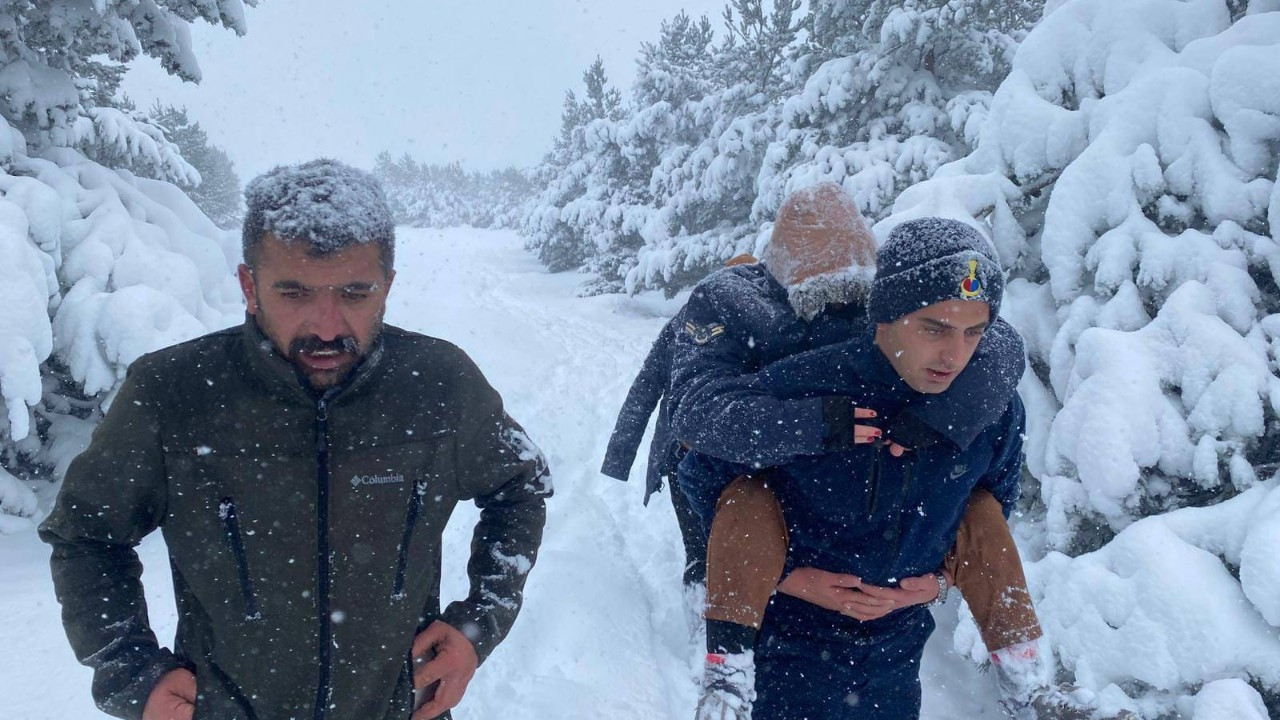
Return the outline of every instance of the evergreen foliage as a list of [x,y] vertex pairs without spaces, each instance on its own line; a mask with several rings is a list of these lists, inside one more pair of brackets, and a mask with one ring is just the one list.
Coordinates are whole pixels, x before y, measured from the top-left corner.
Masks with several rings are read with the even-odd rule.
[[883,218],[902,189],[931,176],[943,164],[968,154],[1018,42],[1039,18],[1044,0],[905,0],[814,0],[805,10],[799,0],[731,0],[724,7],[719,40],[706,17],[695,20],[683,13],[661,24],[658,41],[642,46],[636,80],[622,106],[621,93],[608,89],[599,60],[584,75],[587,101],[567,93],[559,137],[537,172],[542,189],[521,226],[530,246],[552,270],[578,269],[595,275],[586,292],[660,288],[672,293],[695,282],[735,253],[761,251],[772,219],[786,193],[826,179],[843,183],[869,217]]
[[802,90],[785,100],[768,160],[759,177],[760,186],[755,208],[756,219],[771,219],[785,196],[796,188],[827,180],[844,184],[867,217],[881,219],[904,188],[932,176],[941,165],[968,154],[975,142],[993,93],[1008,72],[1013,53],[1022,37],[1039,18],[1043,2],[991,0],[908,0],[904,2],[825,0],[814,3],[813,35],[800,62],[815,68]]
[[[1009,73],[992,97],[974,151],[902,193],[878,232],[912,216],[946,214],[984,225],[1011,275],[1002,312],[1027,339],[1030,368],[1019,389],[1028,409],[1024,528],[1048,549],[1037,604],[1060,638],[1064,662],[1087,664],[1092,677],[1152,697],[1143,717],[1170,716],[1173,698],[1221,677],[1247,677],[1262,701],[1280,707],[1279,571],[1280,525],[1274,521],[1280,475],[1280,175],[1280,5],[1262,2],[1143,0],[1071,0],[1045,19],[1023,42]],[[1144,644],[1153,635],[1150,618],[1200,617],[1212,606],[1216,620],[1138,661],[1109,650]],[[1215,640],[1238,627],[1241,638],[1260,637],[1248,651]],[[1181,570],[1202,564],[1204,581],[1184,593]],[[1078,588],[1106,576],[1109,597],[1085,596]]]
[[465,171],[458,162],[443,165],[421,164],[406,154],[395,161],[385,150],[376,157],[373,174],[382,184],[397,223],[419,227],[443,227],[466,226],[478,228],[505,228],[515,226],[528,200],[533,195],[533,181],[526,172],[513,168],[485,172]]
[[236,242],[212,224],[173,183],[196,186],[201,175],[162,128],[118,94],[126,63],[146,55],[158,60],[169,73],[196,82],[201,74],[191,46],[189,23],[201,20],[245,33],[244,8],[258,0],[149,0],[145,2],[26,0],[0,3],[0,253],[0,424],[0,534],[30,527],[69,460],[81,449],[129,363],[142,353],[224,326],[241,312],[236,285],[229,272],[236,254]]
[[157,104],[149,110],[150,118],[166,131],[166,137],[176,145],[182,157],[199,173],[200,181],[197,185],[183,185],[184,189],[192,200],[215,224],[224,229],[237,228],[243,216],[241,183],[232,162],[224,150],[210,143],[207,134],[198,122],[190,120],[186,109]]

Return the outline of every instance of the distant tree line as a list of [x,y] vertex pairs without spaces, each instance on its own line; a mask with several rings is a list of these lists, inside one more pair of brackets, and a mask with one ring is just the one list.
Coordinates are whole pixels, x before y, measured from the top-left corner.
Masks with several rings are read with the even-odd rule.
[[395,161],[388,152],[382,152],[376,158],[373,173],[382,183],[397,223],[419,227],[439,227],[468,226],[479,228],[514,228],[522,218],[521,209],[533,195],[533,180],[528,172],[513,168],[485,172],[467,171],[457,162],[442,165],[421,163],[406,154]]

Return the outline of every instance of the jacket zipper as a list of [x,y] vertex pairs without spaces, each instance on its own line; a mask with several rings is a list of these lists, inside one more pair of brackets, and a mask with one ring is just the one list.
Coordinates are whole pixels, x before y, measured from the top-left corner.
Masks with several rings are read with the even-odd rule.
[[912,483],[914,458],[907,458],[904,467],[904,475],[899,505],[898,518],[892,544],[892,549],[888,559],[888,564],[885,571],[886,576],[891,573],[897,562],[904,524],[907,522],[905,509]]
[[245,606],[245,621],[257,621],[262,619],[256,604],[256,598],[241,534],[234,500],[228,496],[222,500],[219,506],[219,515],[222,521],[225,537],[236,562],[238,578]]
[[315,438],[318,464],[317,511],[317,590],[316,603],[319,627],[319,665],[318,682],[315,705],[315,720],[322,720],[326,717],[330,691],[330,651],[332,636],[329,601],[330,571],[328,520],[328,506],[329,462],[327,400],[322,397],[317,403]]
[[876,446],[870,477],[868,481],[867,505],[866,509],[869,519],[874,518],[874,512],[879,489],[880,471],[882,447]]
[[411,494],[398,555],[393,593],[393,598],[401,600],[404,596],[404,586],[406,579],[408,553],[417,519],[420,513],[426,488],[425,482],[414,483]]

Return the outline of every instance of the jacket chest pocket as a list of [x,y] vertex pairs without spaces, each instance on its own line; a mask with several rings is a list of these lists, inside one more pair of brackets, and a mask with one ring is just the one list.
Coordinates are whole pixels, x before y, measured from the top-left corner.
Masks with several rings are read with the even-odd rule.
[[169,473],[168,505],[164,531],[169,551],[186,584],[209,613],[229,623],[253,623],[272,613],[265,592],[271,590],[271,597],[296,595],[313,585],[315,562],[315,465],[297,456],[251,457],[196,453],[166,456]]
[[438,431],[424,440],[359,450],[336,458],[331,495],[330,529],[336,572],[365,588],[360,592],[399,599],[405,596],[422,564],[421,559],[434,547],[459,496],[454,476],[454,436],[452,431]]

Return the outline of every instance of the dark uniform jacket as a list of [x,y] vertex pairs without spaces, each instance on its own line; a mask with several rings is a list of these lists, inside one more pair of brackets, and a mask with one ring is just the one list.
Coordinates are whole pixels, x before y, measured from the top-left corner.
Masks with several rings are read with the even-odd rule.
[[865,312],[861,304],[826,310],[808,323],[797,316],[788,302],[786,290],[762,264],[729,267],[711,274],[694,289],[683,311],[686,323],[678,330],[674,344],[668,404],[673,434],[698,452],[720,459],[757,467],[774,466],[797,456],[823,452],[827,427],[822,397],[785,401],[772,397],[753,384],[751,376],[770,362],[808,350],[848,339],[865,326]]
[[679,443],[671,432],[667,404],[664,399],[670,377],[673,345],[678,329],[684,326],[684,315],[681,311],[666,325],[655,340],[627,394],[610,438],[601,470],[604,475],[623,481],[627,480],[650,418],[656,407],[658,412],[654,435],[649,448],[644,501],[646,505],[650,496],[662,488],[664,479],[673,476],[681,455]]
[[[503,410],[501,399],[463,352],[446,342],[387,326],[378,345],[346,384],[319,397],[302,387],[291,365],[275,352],[250,318],[243,327],[225,330],[144,357],[135,362],[88,449],[72,463],[52,514],[41,527],[41,537],[53,546],[52,571],[67,633],[79,660],[94,669],[94,697],[102,709],[119,717],[138,718],[159,675],[184,666],[197,675],[197,720],[408,718],[411,700],[410,647],[415,634],[439,618],[465,633],[482,661],[508,632],[521,606],[523,585],[540,543],[550,485],[542,455]],[[179,622],[173,652],[160,648],[148,624],[134,545],[160,527],[170,555]],[[469,565],[471,595],[439,612],[441,533],[457,502],[472,499],[482,508]]]
[[[941,442],[894,457],[881,445],[857,445],[841,451],[800,458],[773,470],[771,483],[784,507],[790,534],[790,564],[852,574],[878,586],[894,586],[899,579],[938,570],[952,545],[971,491],[978,486],[989,490],[1009,513],[1019,494],[1025,414],[1020,399],[997,385],[987,389],[990,396],[1005,399],[994,422],[980,423],[982,404],[975,404],[975,438],[962,449],[950,442]],[[876,410],[881,417],[891,417],[921,395],[904,383],[873,341],[873,331],[867,329],[859,339],[778,362],[757,375],[759,383],[769,392],[783,398],[835,394],[859,397],[859,405]],[[971,362],[960,378],[979,368]]]
[[[726,268],[710,275],[693,291],[684,311],[687,323],[675,338],[669,404],[672,433],[694,449],[679,465],[679,482],[707,524],[723,486],[738,474],[852,446],[853,406],[868,407],[867,396],[879,391],[872,382],[832,386],[832,392],[821,392],[826,374],[837,372],[856,380],[856,368],[837,369],[839,358],[787,365],[797,387],[808,391],[782,394],[759,382],[755,374],[770,364],[811,350],[820,358],[820,348],[835,348],[870,331],[863,306],[855,304],[827,310],[806,323],[790,308],[786,291],[761,264]],[[874,422],[890,438],[913,450],[941,443],[953,449],[966,449],[985,428],[1000,419],[1026,366],[1022,340],[1013,328],[998,317],[986,332],[969,366],[946,393],[931,395],[917,393],[881,412]]]

